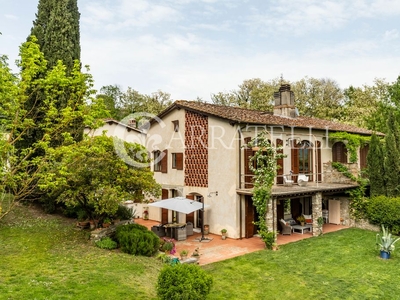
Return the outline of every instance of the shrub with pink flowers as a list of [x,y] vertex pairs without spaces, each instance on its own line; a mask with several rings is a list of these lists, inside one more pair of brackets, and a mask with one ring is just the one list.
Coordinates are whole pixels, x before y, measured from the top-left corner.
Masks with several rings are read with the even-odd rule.
[[175,254],[176,252],[175,240],[172,238],[164,237],[161,239],[160,246],[160,251],[167,252],[168,252],[171,254]]

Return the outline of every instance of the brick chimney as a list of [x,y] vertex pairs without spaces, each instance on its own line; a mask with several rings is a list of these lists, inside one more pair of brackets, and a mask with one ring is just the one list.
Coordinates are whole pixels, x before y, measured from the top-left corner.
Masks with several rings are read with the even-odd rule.
[[290,85],[288,84],[281,84],[281,87],[279,88],[279,92],[274,92],[274,98],[275,102],[274,109],[274,115],[289,117],[293,118],[298,116],[298,113],[296,108],[294,104],[294,95],[293,91],[290,90]]
[[127,125],[131,127],[136,128],[138,127],[137,120],[133,119],[129,119],[128,122],[128,124]]

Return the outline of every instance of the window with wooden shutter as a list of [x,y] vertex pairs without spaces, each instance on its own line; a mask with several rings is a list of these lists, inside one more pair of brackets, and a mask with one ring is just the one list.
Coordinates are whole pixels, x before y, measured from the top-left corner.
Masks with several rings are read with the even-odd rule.
[[347,150],[345,144],[342,142],[337,142],[333,145],[332,150],[332,161],[334,162],[347,163]]
[[366,168],[367,168],[367,157],[369,149],[369,145],[367,144],[360,148],[360,169],[362,170]]
[[183,170],[183,153],[172,153],[172,169]]
[[176,169],[179,170],[183,170],[183,153],[176,153]]
[[[250,169],[249,165],[250,161],[250,157],[253,156],[253,151],[251,148],[247,147],[245,147],[244,150],[244,176],[245,188],[253,188],[253,186],[252,179],[254,174],[253,173]],[[248,137],[244,139],[245,144],[249,143],[251,141],[251,137]]]
[[161,160],[161,172],[163,173],[167,173],[168,169],[168,150],[164,150],[163,152],[163,156]]
[[154,170],[154,172],[160,172],[161,170],[161,152],[159,151],[154,151],[153,154]]
[[[277,167],[278,165],[277,174],[277,184],[283,184],[284,165],[284,163],[283,158],[281,158],[277,160]],[[279,139],[277,139],[276,142],[277,147],[283,147],[283,140]],[[276,152],[279,154],[283,154],[283,148],[279,150]]]

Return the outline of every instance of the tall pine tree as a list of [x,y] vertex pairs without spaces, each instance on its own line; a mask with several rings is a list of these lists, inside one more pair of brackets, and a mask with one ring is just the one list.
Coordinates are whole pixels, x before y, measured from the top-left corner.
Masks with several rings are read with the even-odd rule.
[[368,173],[370,181],[370,190],[371,196],[386,195],[385,181],[384,178],[385,171],[383,161],[384,163],[383,147],[379,139],[376,134],[372,134],[371,140],[367,157]]

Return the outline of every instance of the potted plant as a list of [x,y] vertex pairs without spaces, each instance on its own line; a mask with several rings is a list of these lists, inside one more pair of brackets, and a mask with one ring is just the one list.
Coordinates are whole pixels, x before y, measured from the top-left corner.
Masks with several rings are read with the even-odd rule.
[[192,257],[197,259],[198,261],[200,257],[199,248],[196,248],[192,254]]
[[111,221],[110,218],[106,217],[103,221],[103,225],[102,223],[103,228],[107,228],[111,225]]
[[148,207],[144,207],[143,214],[143,218],[144,220],[148,220],[149,218],[149,214]]
[[222,229],[221,231],[223,241],[224,240],[225,240],[227,236],[227,229]]
[[382,227],[382,233],[378,233],[376,236],[376,244],[380,249],[380,257],[383,259],[389,259],[390,257],[390,253],[395,250],[395,246],[394,245],[398,240],[399,242],[400,238],[393,238],[391,234],[388,229],[387,227],[386,230],[383,224]]
[[299,215],[301,216],[297,217],[297,221],[299,221],[302,227],[303,226],[304,226],[305,221],[305,217],[303,215]]
[[181,260],[186,260],[188,255],[188,250],[184,249],[180,251],[180,254]]

